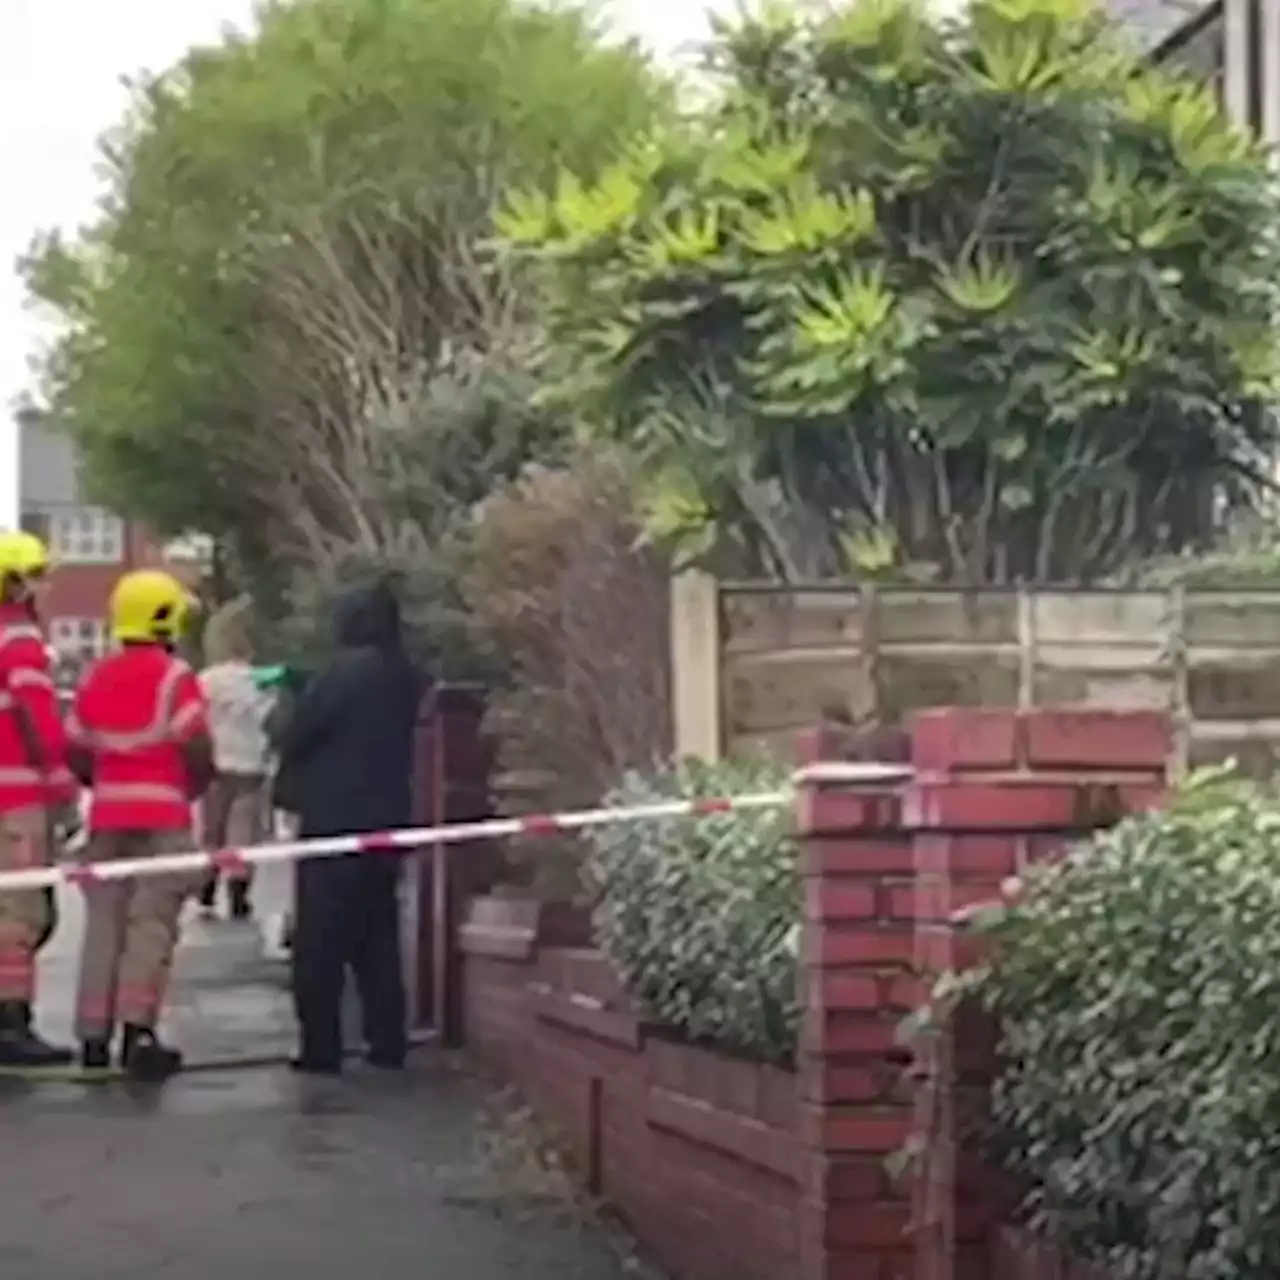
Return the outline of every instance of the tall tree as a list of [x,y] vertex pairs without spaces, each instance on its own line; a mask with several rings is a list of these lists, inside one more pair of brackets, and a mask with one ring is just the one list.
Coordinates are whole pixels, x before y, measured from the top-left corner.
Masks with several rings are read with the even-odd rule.
[[196,528],[224,539],[249,560],[333,566],[353,553],[376,556],[426,536],[451,503],[471,501],[489,473],[507,474],[549,428],[518,381],[530,321],[509,276],[487,253],[492,212],[507,184],[543,182],[563,163],[592,173],[664,106],[664,89],[633,49],[604,41],[584,10],[496,0],[298,0],[264,6],[255,33],[191,52],[176,68],[138,82],[128,118],[103,143],[111,186],[97,218],[74,242],[43,236],[25,262],[29,289],[65,322],[43,371],[50,411],[81,448],[88,485],[99,498],[170,533]]
[[512,201],[502,229],[518,260],[541,269],[550,391],[651,460],[651,525],[695,554],[728,538],[747,546],[757,566],[793,578],[894,564],[962,581],[1098,579],[1136,557],[1200,544],[1212,528],[1211,498],[1247,505],[1266,482],[1276,441],[1277,195],[1263,148],[1227,123],[1210,90],[1138,64],[1090,0],[975,0],[962,19],[936,20],[922,0],[859,0],[818,16],[782,7],[722,27],[711,51],[717,79],[708,111],[648,137],[597,178],[566,168],[557,183]]

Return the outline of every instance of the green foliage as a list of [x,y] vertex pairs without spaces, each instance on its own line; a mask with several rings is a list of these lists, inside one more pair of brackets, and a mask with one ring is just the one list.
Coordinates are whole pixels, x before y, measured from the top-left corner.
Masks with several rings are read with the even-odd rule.
[[[44,369],[44,392],[57,422],[74,436],[93,496],[168,533],[200,528],[232,546],[238,559],[286,575],[299,562],[331,578],[344,556],[394,553],[402,530],[381,526],[377,516],[406,475],[433,498],[456,479],[434,449],[440,378],[471,378],[478,363],[503,377],[515,367],[527,320],[508,274],[493,269],[485,250],[496,193],[507,183],[537,183],[565,162],[589,172],[661,106],[662,90],[634,50],[604,44],[585,10],[490,0],[300,0],[263,6],[253,35],[191,52],[179,65],[136,86],[132,112],[103,144],[111,190],[96,220],[74,244],[49,236],[34,246],[26,265],[28,287],[66,326]],[[472,484],[487,478],[474,456],[464,465]]]
[[468,532],[459,586],[475,644],[507,678],[490,703],[499,768],[525,779],[514,788],[541,811],[592,804],[628,771],[669,755],[671,749],[668,615],[669,565],[637,543],[638,527],[632,501],[634,479],[622,458],[580,452],[558,468],[533,467],[480,504]]
[[1277,536],[1276,513],[1273,505],[1257,518],[1239,522],[1222,536],[1214,550],[1206,554],[1162,557],[1135,567],[1133,571],[1117,576],[1113,585],[1169,587],[1177,584],[1193,589],[1270,590],[1280,587],[1280,540]]
[[1280,807],[1274,796],[1223,773],[1193,781],[1165,813],[1130,820],[1057,862],[1033,869],[1017,902],[989,921],[992,962],[966,984],[1001,1022],[1006,1069],[994,1091],[994,1119],[1009,1166],[1032,1190],[1026,1206],[1034,1226],[1073,1254],[1133,1280],[1265,1280],[1280,1270],[1280,1156],[1275,1139],[1280,1108]]
[[412,657],[436,678],[462,681],[486,676],[488,669],[470,641],[467,622],[456,592],[455,573],[461,552],[455,541],[433,547],[432,554],[381,552],[374,555],[352,550],[322,573],[304,566],[294,572],[277,608],[261,620],[261,651],[273,659],[308,669],[320,663],[332,652],[332,618],[334,601],[342,590],[389,581],[401,603],[406,645]]
[[521,382],[483,369],[473,378],[438,377],[405,412],[393,432],[395,465],[381,474],[376,515],[379,531],[372,542],[348,547],[338,543],[321,555],[284,562],[284,572],[258,571],[258,598],[277,603],[267,621],[269,647],[297,662],[313,662],[328,649],[330,603],[338,590],[389,575],[396,579],[411,649],[439,677],[451,680],[481,679],[501,669],[501,659],[478,631],[463,592],[474,558],[473,543],[481,530],[474,513],[493,487],[512,481],[532,454],[553,462],[567,443],[557,424],[529,407]]
[[538,269],[549,333],[545,369],[551,394],[642,453],[653,481],[650,530],[697,557],[728,537],[753,549],[760,567],[795,578],[862,569],[870,546],[874,571],[920,565],[956,580],[1097,579],[1138,558],[1201,544],[1212,529],[1211,492],[1240,507],[1254,501],[1277,429],[1267,408],[1280,385],[1275,330],[1279,201],[1263,148],[1227,123],[1212,90],[1139,65],[1090,0],[975,0],[963,19],[936,21],[917,0],[852,0],[833,12],[778,5],[720,27],[709,57],[720,75],[710,106],[675,125],[648,132],[595,179],[572,171],[511,201],[499,227],[515,259]]
[[[625,459],[597,450],[572,452],[559,467],[534,466],[479,504],[468,528],[457,580],[472,647],[490,661],[497,678],[487,703],[486,728],[494,749],[493,794],[503,812],[543,812],[592,806],[630,769],[645,767],[671,753],[670,687],[669,564],[650,548],[637,546],[639,527],[633,500],[635,479]],[[526,852],[518,842],[504,849],[513,878],[533,877],[540,891],[581,894],[581,841],[538,841]]]
[[[598,895],[595,919],[598,939],[640,1012],[655,1023],[697,1042],[705,1042],[768,1061],[790,1063],[795,1049],[800,1010],[796,948],[801,906],[801,886],[788,809],[750,809],[701,819],[669,819],[604,826],[591,831],[587,873]],[[787,787],[787,772],[780,764],[764,758],[708,763],[686,761],[649,775],[632,774],[608,797],[611,805],[639,805],[673,799],[774,791]]]

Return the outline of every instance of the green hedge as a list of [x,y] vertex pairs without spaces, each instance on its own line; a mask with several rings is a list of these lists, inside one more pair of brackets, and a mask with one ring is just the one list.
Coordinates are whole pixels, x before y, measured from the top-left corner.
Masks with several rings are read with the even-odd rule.
[[1079,1257],[1132,1280],[1273,1280],[1280,1272],[1280,804],[1244,783],[1192,786],[1163,814],[1128,821],[1060,862],[1032,870],[1016,905],[985,920],[992,942],[990,966],[962,984],[999,1018],[1007,1065],[992,1098],[998,1151],[1030,1191],[1025,1207],[1032,1225]]
[[[595,925],[600,943],[643,1017],[694,1042],[708,1043],[767,1062],[793,1061],[800,1014],[797,984],[797,949],[802,893],[788,805],[773,809],[744,810],[703,819],[674,819],[600,827],[590,833],[586,873],[596,895]],[[708,764],[689,760],[646,776],[632,774],[609,796],[608,804],[633,805],[681,797],[705,797],[785,789],[789,771],[768,759],[754,759]]]

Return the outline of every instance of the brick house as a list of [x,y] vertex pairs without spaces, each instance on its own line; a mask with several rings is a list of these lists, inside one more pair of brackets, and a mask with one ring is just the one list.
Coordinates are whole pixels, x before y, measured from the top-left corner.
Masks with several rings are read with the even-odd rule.
[[85,502],[80,491],[77,462],[71,442],[45,425],[37,413],[23,412],[18,415],[18,460],[20,517],[22,526],[46,540],[55,563],[44,611],[49,641],[71,672],[103,652],[107,643],[105,615],[109,595],[120,574],[130,569],[150,565],[163,566],[192,583],[202,568],[199,556],[191,547],[156,542],[142,526]]

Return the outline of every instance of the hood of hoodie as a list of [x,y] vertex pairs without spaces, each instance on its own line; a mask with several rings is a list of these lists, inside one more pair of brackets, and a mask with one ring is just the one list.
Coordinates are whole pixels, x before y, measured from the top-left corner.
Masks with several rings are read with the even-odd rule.
[[341,648],[371,647],[383,650],[400,650],[403,644],[401,611],[395,593],[384,583],[346,589],[335,598],[332,617],[334,642]]

